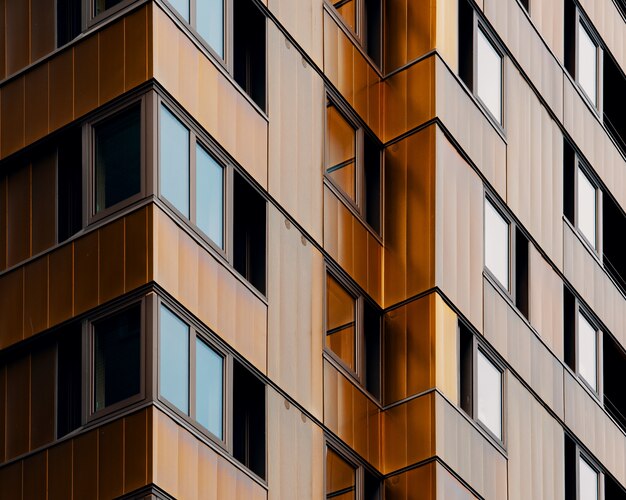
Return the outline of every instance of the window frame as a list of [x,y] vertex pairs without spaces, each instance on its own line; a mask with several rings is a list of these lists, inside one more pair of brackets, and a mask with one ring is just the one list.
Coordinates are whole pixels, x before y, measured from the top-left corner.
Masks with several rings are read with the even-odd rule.
[[586,500],[581,498],[581,486],[580,463],[581,460],[585,461],[588,466],[597,474],[597,500],[604,500],[604,473],[595,460],[584,450],[576,442],[575,446],[576,482],[576,496],[578,500]]
[[95,4],[97,0],[81,0],[82,18],[82,30],[83,32],[111,16],[112,16],[133,4],[136,0],[122,0],[117,4],[96,14],[96,8]]
[[[575,350],[575,361],[576,365],[575,373],[577,377],[583,384],[600,402],[603,407],[603,368],[602,364],[603,356],[603,330],[598,322],[587,308],[581,302],[576,296],[575,299],[575,316],[574,320]],[[595,358],[596,384],[595,389],[580,372],[580,326],[579,319],[581,315],[595,331],[595,345],[596,349]]]
[[[87,193],[87,196],[83,196],[83,214],[83,228],[108,217],[112,214],[123,210],[146,197],[147,187],[147,132],[151,127],[151,119],[149,115],[151,92],[146,92],[140,95],[118,103],[97,114],[82,124],[83,154],[83,193]],[[97,189],[96,182],[97,177],[96,170],[96,127],[119,114],[124,112],[135,106],[139,106],[140,150],[139,170],[140,178],[140,188],[137,193],[117,203],[98,212],[96,210]]]
[[[587,104],[596,114],[601,123],[605,123],[602,118],[603,114],[603,51],[604,53],[602,42],[591,22],[583,15],[579,7],[576,5],[574,19],[575,17],[575,49],[574,80],[577,87],[584,100]],[[587,93],[580,82],[580,67],[579,63],[580,51],[580,44],[579,27],[584,29],[590,39],[595,46],[596,54],[596,72],[595,76],[596,94],[596,103],[592,102],[591,98]]]
[[[602,199],[603,193],[597,178],[593,171],[582,158],[578,153],[574,153],[574,159],[575,163],[574,168],[574,177],[573,181],[574,189],[574,227],[579,237],[583,242],[589,251],[602,263],[603,259],[603,253],[602,242],[603,238],[602,231],[602,211],[603,201]],[[579,213],[580,209],[579,202],[579,185],[578,176],[579,172],[584,175],[595,191],[595,242],[590,242],[587,237],[580,228]]]
[[[492,31],[482,19],[475,13],[474,15],[473,46],[472,67],[473,75],[472,79],[473,85],[472,93],[491,121],[503,133],[505,133],[505,103],[506,99],[505,90],[505,64],[506,54],[503,48],[497,40]],[[496,117],[490,109],[486,102],[479,96],[477,87],[478,85],[478,42],[479,30],[493,49],[501,57],[500,72],[500,117]]]
[[328,498],[328,492],[326,491],[328,470],[327,463],[328,449],[332,450],[337,456],[355,469],[355,482],[354,499],[359,500],[364,498],[365,484],[365,475],[366,471],[379,480],[379,500],[383,500],[383,490],[382,477],[377,471],[361,460],[352,450],[347,447],[335,437],[325,432],[324,449],[323,472],[324,495],[323,496],[324,500]]
[[[365,393],[376,402],[382,403],[383,398],[382,370],[383,312],[381,308],[352,282],[344,276],[330,263],[326,262],[325,267],[324,293],[323,334],[323,347],[324,353],[340,366],[350,379],[354,380]],[[328,298],[327,279],[330,275],[347,293],[355,299],[355,325],[354,329],[355,369],[350,368],[330,347],[327,342],[327,338]],[[366,371],[366,336],[364,324],[365,306],[366,302],[379,313],[379,353],[378,374],[380,395],[376,396],[367,388]]]
[[[323,172],[324,184],[332,190],[368,230],[372,234],[379,240],[383,239],[384,225],[384,157],[384,148],[377,136],[361,123],[358,117],[342,99],[327,87],[326,94],[326,101],[324,113],[324,135]],[[334,107],[341,116],[355,131],[355,201],[328,175],[329,149],[330,140],[329,131],[328,110],[330,106]],[[379,230],[375,229],[367,220],[367,212],[365,149],[366,136],[375,144],[379,153],[379,177],[378,196]]]

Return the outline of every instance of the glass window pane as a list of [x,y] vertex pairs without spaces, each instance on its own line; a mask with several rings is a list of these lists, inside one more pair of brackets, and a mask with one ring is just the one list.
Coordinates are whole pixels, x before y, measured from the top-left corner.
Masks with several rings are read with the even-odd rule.
[[181,212],[185,217],[189,218],[189,131],[166,107],[161,105],[160,134],[160,193]]
[[598,500],[598,485],[599,481],[598,474],[582,457],[579,457],[579,484],[580,494],[579,498],[582,500]]
[[501,105],[502,101],[502,58],[479,28],[477,39],[477,81],[476,92],[478,96],[497,120],[500,124],[502,121]]
[[224,51],[223,47],[224,41],[223,0],[197,0],[196,7],[197,31],[219,55],[220,57],[224,58]]
[[579,310],[578,315],[578,351],[579,373],[595,391],[597,380],[597,331],[590,323],[583,314]]
[[94,129],[95,135],[95,183],[96,213],[108,208],[140,192],[140,139],[140,107],[136,106],[96,125]]
[[189,414],[189,327],[165,306],[161,306],[160,313],[159,380],[160,394],[186,414]]
[[95,15],[97,15],[104,11],[109,9],[118,4],[123,0],[95,0],[95,5],[94,12],[95,10]]
[[596,105],[596,97],[597,93],[596,89],[597,81],[597,47],[582,24],[579,21],[578,30],[578,49],[577,68],[578,81],[586,94],[594,105]]
[[196,420],[216,436],[221,439],[223,438],[223,426],[222,422],[223,408],[223,358],[201,340],[196,339]]
[[190,15],[189,0],[168,0],[172,7],[188,22],[190,22]]
[[327,447],[326,468],[326,499],[354,499],[356,491],[356,468],[345,460],[338,454]]
[[354,31],[356,31],[356,0],[341,0],[333,3],[339,14],[341,15],[348,27]]
[[327,105],[327,134],[326,169],[327,173],[341,190],[353,200],[356,200],[356,131],[352,126],[333,105]]
[[596,245],[596,190],[594,186],[583,171],[578,166],[577,171],[577,180],[578,184],[577,197],[577,226],[594,249]]
[[95,402],[94,406],[96,411],[128,398],[140,392],[140,316],[141,306],[137,305],[94,323],[94,390]]
[[200,146],[196,144],[196,222],[199,228],[219,246],[223,248],[223,167],[217,162]]
[[355,321],[356,301],[354,297],[348,292],[331,276],[327,274],[327,287],[326,291],[327,295],[326,310],[326,344],[339,358],[343,360],[350,369],[355,370]]
[[478,350],[477,375],[477,418],[482,422],[501,440],[502,388],[502,373]]
[[507,222],[493,206],[489,201],[485,200],[485,239],[484,243],[485,247],[485,265],[505,288],[509,288],[509,225]]

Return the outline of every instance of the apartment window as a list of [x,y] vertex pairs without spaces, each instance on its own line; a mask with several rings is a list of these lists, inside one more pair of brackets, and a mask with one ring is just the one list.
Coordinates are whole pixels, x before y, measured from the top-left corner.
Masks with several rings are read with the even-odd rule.
[[81,426],[82,392],[82,356],[81,325],[78,321],[64,328],[58,333],[57,356],[57,392],[56,396],[57,414],[57,438],[61,438]]
[[233,220],[233,264],[235,269],[261,293],[265,295],[266,278],[266,202],[259,192],[247,182],[241,174],[235,172],[234,177],[233,200],[234,209]]
[[233,28],[234,50],[234,79],[263,111],[265,110],[266,102],[266,21],[264,15],[252,0],[234,0]]
[[603,70],[602,77],[602,91],[603,111],[602,116],[604,125],[623,156],[626,156],[626,104],[623,98],[623,89],[626,88],[626,76],[620,66],[608,51],[604,51],[603,54],[602,66]]
[[380,233],[381,227],[381,182],[382,148],[374,136],[363,127],[357,125],[356,117],[348,118],[348,107],[340,106],[328,98],[326,112],[326,141],[325,170],[326,176],[350,206],[354,208],[364,220],[376,233]]
[[356,36],[357,40],[375,64],[379,67],[382,65],[382,4],[381,0],[341,0],[332,2],[334,7],[341,17],[343,21],[352,33]]
[[502,415],[503,411],[503,369],[482,349],[469,329],[465,325],[459,324],[459,381],[460,407],[470,416],[477,420],[498,440],[503,441]]
[[223,0],[196,0],[196,28],[201,37],[205,39],[208,43],[223,60],[224,56],[224,4]]
[[597,189],[588,176],[582,168],[579,161],[577,168],[577,174],[576,181],[577,185],[576,192],[576,225],[589,244],[595,249],[597,232],[596,228],[597,224]]
[[75,38],[81,33],[81,6],[82,0],[56,0],[56,18],[57,40],[57,47],[60,47],[68,43]]
[[600,487],[603,477],[598,466],[594,462],[575,442],[568,434],[565,434],[565,444],[564,448],[565,454],[565,500],[598,500],[600,497]]
[[186,323],[166,307],[161,304],[160,311],[160,345],[159,368],[159,380],[160,394],[185,414],[189,414],[189,328]]
[[355,288],[350,286],[328,272],[326,279],[326,325],[325,346],[358,380],[372,396],[379,399],[381,395],[380,363],[381,353],[381,311],[362,294],[358,293]]
[[57,242],[62,242],[69,238],[82,229],[82,149],[81,130],[78,126],[61,135],[57,149],[57,191],[58,195],[57,210]]
[[[94,0],[94,15],[97,15],[123,2],[125,0]],[[177,1],[173,0],[171,1]]]
[[94,411],[98,411],[127,399],[140,392],[140,368],[141,364],[140,351],[141,304],[136,304],[123,311],[111,315],[93,323],[94,361],[95,365],[93,371]]
[[224,177],[224,167],[201,145],[197,142],[195,146],[196,170],[196,208],[195,212],[196,218],[196,223],[200,229],[204,233],[221,248],[223,248],[223,217],[224,197],[223,193]]
[[509,286],[509,223],[493,205],[487,198],[485,201],[485,238],[484,242],[485,248],[485,265],[504,288],[508,290]]
[[265,478],[266,434],[265,409],[265,385],[238,361],[235,359],[233,370],[233,455],[240,462],[261,478]]
[[626,393],[623,389],[622,375],[626,369],[626,351],[608,332],[604,332],[602,339],[603,399],[604,407],[622,429],[626,432]]
[[347,458],[344,454],[328,445],[326,447],[326,499],[340,499],[379,500],[381,497],[381,481],[369,468],[357,462]]
[[223,357],[204,341],[196,337],[196,380],[196,393],[195,402],[196,418],[199,424],[223,441],[223,383],[224,361]]
[[578,20],[578,47],[576,68],[577,72],[577,79],[581,87],[594,106],[597,106],[598,54],[598,46],[583,23],[581,19]]
[[190,157],[189,152],[190,132],[165,106],[161,104],[160,123],[160,186],[161,194],[186,218],[190,218],[189,199],[189,183]]
[[141,189],[141,120],[140,116],[141,106],[136,105],[94,125],[95,161],[95,214],[100,213],[140,193]]

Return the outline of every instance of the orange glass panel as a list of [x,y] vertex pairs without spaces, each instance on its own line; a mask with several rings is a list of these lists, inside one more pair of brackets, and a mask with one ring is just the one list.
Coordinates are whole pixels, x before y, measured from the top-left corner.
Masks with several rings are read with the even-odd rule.
[[355,159],[356,143],[356,131],[350,124],[333,105],[327,105],[327,129],[328,133],[327,142],[327,156],[326,165],[327,169],[345,163]]
[[328,331],[337,329],[354,323],[355,319],[355,313],[356,303],[355,298],[340,285],[331,275],[327,275],[327,319],[326,330]]
[[350,369],[355,370],[355,329],[353,325],[339,330],[335,330],[331,333],[327,333],[326,340],[327,346],[336,354],[348,365]]
[[356,4],[356,0],[341,0],[334,3],[336,9],[342,17],[347,25],[354,31],[356,31],[356,11],[357,7]]
[[330,448],[327,448],[326,461],[326,498],[354,499],[356,491],[356,469]]
[[352,200],[356,200],[355,171],[355,162],[351,162],[348,164],[328,171],[328,176],[333,180],[336,185],[340,187],[343,192],[349,196]]

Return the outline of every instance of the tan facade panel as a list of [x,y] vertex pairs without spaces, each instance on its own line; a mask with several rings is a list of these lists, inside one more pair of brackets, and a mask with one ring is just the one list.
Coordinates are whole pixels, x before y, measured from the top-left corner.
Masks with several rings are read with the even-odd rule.
[[268,69],[269,107],[268,114],[271,118],[268,131],[269,163],[268,191],[279,202],[282,207],[295,217],[308,233],[322,243],[322,215],[323,187],[322,176],[324,115],[325,101],[323,80],[319,76],[281,32],[270,24],[268,28]]
[[454,404],[459,404],[459,374],[458,357],[459,347],[458,318],[456,314],[444,301],[438,293],[434,294],[435,302],[434,306],[435,322],[435,375],[436,387]]
[[438,462],[436,462],[436,498],[439,500],[473,500],[478,498],[470,491],[442,465]]
[[626,34],[624,28],[624,21],[614,2],[607,0],[593,1],[595,0],[581,0],[580,3],[583,10],[598,31],[604,42],[608,47],[611,53],[621,67],[622,71],[626,71]]
[[390,477],[385,479],[384,484],[384,498],[387,500],[411,500],[419,498],[425,498],[432,499],[439,498],[436,493],[438,487],[437,483],[436,462],[429,462],[429,463]]
[[324,332],[323,327],[324,268],[323,257],[281,213],[271,208],[269,214],[268,305],[268,376],[318,418],[322,419],[322,357]]
[[[458,1],[452,0],[438,0],[436,8],[436,46],[438,54],[444,59],[453,72],[458,73],[458,19],[459,15],[458,10]],[[482,5],[482,1],[478,1],[477,4]]]
[[[548,2],[535,2],[530,9],[530,17],[542,37],[551,51],[562,64],[564,60],[564,42],[563,44],[564,30],[563,16],[564,8],[564,0],[555,0]],[[608,1],[604,3],[612,3]]]

